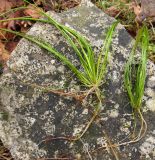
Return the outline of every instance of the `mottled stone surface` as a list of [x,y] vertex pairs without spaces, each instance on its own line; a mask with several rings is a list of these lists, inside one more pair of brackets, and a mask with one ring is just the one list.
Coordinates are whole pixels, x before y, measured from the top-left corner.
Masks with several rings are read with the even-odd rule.
[[[84,90],[84,89],[69,69],[47,52],[34,44],[24,39],[22,39],[12,54],[11,59],[7,62],[8,68],[0,79],[0,109],[4,112],[8,114],[8,119],[0,120],[0,137],[5,145],[9,148],[15,160],[32,160],[42,158],[56,158],[105,160],[116,159],[110,149],[93,151],[99,147],[107,145],[108,141],[107,135],[112,143],[116,143],[128,136],[132,131],[134,123],[131,108],[125,91],[123,85],[123,69],[132,47],[132,39],[123,27],[119,24],[114,37],[111,49],[110,63],[104,85],[102,87],[102,91],[105,97],[100,114],[80,141],[74,142],[70,142],[63,140],[57,140],[42,142],[46,137],[62,137],[66,136],[70,137],[75,136],[83,130],[93,114],[93,103],[86,106],[73,98],[58,95],[51,92],[45,92],[35,85],[44,86],[49,86],[54,90],[64,88],[65,92]],[[96,53],[100,50],[107,30],[114,20],[89,2],[68,11],[59,14],[49,13],[58,21],[78,31],[86,37],[91,43]],[[150,62],[148,62],[148,71],[143,108],[143,113],[148,125],[147,134],[140,142],[126,146],[118,147],[117,152],[119,159],[134,160],[151,160],[155,159],[155,66]],[[72,50],[58,31],[53,27],[47,24],[36,23],[30,30],[29,34],[35,35],[43,38],[68,57],[76,65],[80,67],[77,58]]]

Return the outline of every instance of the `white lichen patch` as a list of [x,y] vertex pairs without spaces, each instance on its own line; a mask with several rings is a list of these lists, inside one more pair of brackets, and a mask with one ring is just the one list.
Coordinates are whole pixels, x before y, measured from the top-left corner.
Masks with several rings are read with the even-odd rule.
[[52,65],[55,64],[56,60],[52,59],[50,62]]
[[120,108],[119,107],[119,104],[115,104],[114,107],[116,109]]
[[40,118],[40,119],[45,120],[45,119],[49,120],[53,120],[54,119],[54,115],[53,111],[49,110],[48,110],[44,112],[45,113],[41,115]]
[[146,96],[144,97],[146,102],[146,110],[151,110],[149,111],[155,112],[155,90],[151,88],[147,88],[145,91]]
[[116,109],[112,109],[114,110],[110,110],[109,113],[108,113],[111,118],[117,118],[119,114],[118,110]]
[[42,71],[42,74],[46,74],[53,73],[56,71],[56,67],[53,65],[44,65],[44,72],[42,69],[41,73]]
[[144,143],[139,147],[141,154],[146,156],[146,158],[149,158],[149,154],[151,154],[155,152],[155,137],[151,136],[150,137],[146,139]]
[[39,98],[42,93],[42,90],[37,88],[34,88],[34,91],[29,103],[30,105],[31,103],[31,105],[35,103],[38,98]]
[[152,88],[147,88],[145,91],[146,94],[150,97],[154,98],[155,96],[155,90],[151,89]]
[[72,17],[76,18],[77,16],[79,19],[79,13],[78,13],[74,11],[73,10]]
[[129,127],[130,129],[131,125],[131,121],[127,121],[125,118],[121,118],[121,121],[122,125],[120,127],[120,131],[125,133],[126,135],[130,133]]
[[36,120],[35,118],[29,117],[25,116],[27,117],[24,117],[24,124],[23,128],[29,129],[27,128],[29,128],[33,125]]
[[150,76],[152,77],[148,78],[147,87],[151,87],[151,88],[155,87],[155,76]]
[[78,112],[74,111],[72,112],[65,112],[63,117],[62,118],[61,123],[68,126],[72,124],[72,121],[74,117],[77,113]]
[[42,95],[42,99],[46,102],[49,101],[49,96],[48,95],[44,95],[43,97]]
[[35,35],[40,35],[43,31],[42,25],[37,25],[36,27],[32,27],[30,31],[29,30],[28,34]]
[[85,153],[89,153],[90,148],[89,143],[84,143],[83,141],[83,150]]
[[97,138],[97,144],[103,147],[106,146],[107,146],[107,140],[103,137],[99,137],[101,138]]
[[90,7],[94,6],[93,3],[92,4],[90,0],[82,0],[80,5],[87,5],[85,6]]
[[115,92],[117,94],[121,94],[121,92],[122,92],[120,88],[122,87],[118,88],[117,88]]
[[42,128],[45,132],[47,136],[48,135],[54,135],[55,131],[55,125],[52,124],[54,123],[47,121],[49,122],[46,122]]
[[97,47],[101,47],[103,44],[103,40],[99,40],[101,39],[94,41],[93,40],[93,45]]
[[18,139],[18,137],[22,135],[22,130],[20,126],[19,126],[17,121],[13,118],[12,119],[10,122],[6,122],[0,121],[0,132],[1,140],[3,140],[3,143],[7,145],[8,146],[12,146],[13,142],[14,144],[14,139]]
[[46,120],[44,124],[43,126],[42,124],[42,128],[46,133],[46,135],[54,135],[55,131],[55,124],[53,124],[54,122],[54,118],[55,120],[53,111],[49,110],[48,111],[44,111],[46,112],[40,116],[40,119],[44,121],[45,120]]
[[29,63],[29,60],[27,55],[23,55],[22,57],[15,61],[17,62],[10,64],[8,63],[10,68],[12,68],[13,69],[18,67],[18,68],[22,67],[28,63]]
[[148,61],[147,70],[147,75],[151,75],[150,76],[154,74],[155,72],[155,66],[153,62],[152,61]]
[[103,117],[105,118],[100,118],[101,121],[107,121],[108,119],[108,117]]
[[115,70],[112,72],[112,80],[114,83],[118,83],[120,81],[119,76],[120,78],[120,73]]
[[88,108],[84,109],[82,113],[83,115],[87,115],[88,113],[88,109],[86,109]]
[[120,104],[115,104],[114,107],[114,109],[108,110],[107,113],[109,116],[109,117],[113,118],[117,118],[119,114],[119,109],[118,111],[119,105]]
[[37,158],[44,157],[46,155],[46,151],[42,149],[39,149],[37,144],[36,144],[29,140],[22,139],[21,138],[17,140],[21,140],[18,142],[14,142],[14,143],[10,149],[11,152],[13,157],[15,158],[13,159],[20,160],[26,160],[35,159],[31,156],[33,155],[35,158],[36,160],[36,158],[39,159]]
[[63,101],[62,99],[59,99],[58,103],[54,106],[55,111],[58,112],[62,110],[66,107],[66,105]]
[[57,70],[62,73],[64,73],[65,67],[62,65],[58,67]]
[[76,160],[81,160],[82,157],[80,153],[77,153],[75,156]]
[[85,126],[86,125],[77,125],[79,126],[75,125],[74,128],[73,132],[73,136],[77,136],[81,133]]
[[[12,107],[10,107],[12,102],[11,103],[12,99],[16,100],[16,95],[14,90],[6,88],[5,87],[2,91],[0,97],[1,95],[1,102],[5,107],[6,105],[7,110],[8,110],[13,113],[14,112],[14,108]],[[16,106],[17,107],[20,105],[17,103]]]
[[150,111],[155,112],[155,96],[154,99],[150,99],[146,101],[146,106]]

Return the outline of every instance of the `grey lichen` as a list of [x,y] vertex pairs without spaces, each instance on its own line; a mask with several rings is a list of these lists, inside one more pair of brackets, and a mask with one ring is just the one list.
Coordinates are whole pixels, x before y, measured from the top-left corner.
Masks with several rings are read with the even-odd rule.
[[153,136],[149,136],[151,137],[148,137],[145,141],[140,147],[140,151],[142,155],[145,155],[146,159],[151,159],[149,160],[153,159],[151,157],[152,154],[154,159],[155,157],[155,137]]
[[[104,84],[100,86],[104,97],[101,108],[101,112],[93,122],[86,134],[76,143],[60,140],[47,140],[48,137],[69,137],[78,136],[84,129],[89,122],[93,115],[95,107],[94,95],[89,95],[86,100],[82,103],[69,96],[64,96],[52,92],[52,90],[74,93],[87,89],[81,85],[67,67],[63,64],[51,54],[28,41],[24,39],[20,41],[16,49],[14,50],[10,59],[7,63],[8,68],[1,78],[0,83],[0,100],[1,108],[8,113],[8,121],[0,120],[0,136],[5,145],[11,147],[11,153],[16,160],[28,160],[47,157],[48,158],[70,157],[73,159],[89,159],[91,156],[94,160],[101,159],[108,160],[112,158],[107,146],[108,142],[104,134],[104,130],[109,137],[112,143],[116,143],[128,136],[132,129],[132,112],[127,95],[123,87],[123,78],[124,66],[133,45],[132,38],[126,31],[123,26],[119,24],[113,39],[110,52],[108,69],[105,78]],[[85,0],[81,5],[62,14],[57,14],[49,12],[49,14],[59,22],[74,29],[88,39],[94,50],[97,55],[103,46],[105,36],[109,27],[115,20],[101,11],[89,1]],[[71,62],[81,69],[79,62],[70,46],[66,42],[57,29],[48,24],[36,23],[30,30],[28,34],[34,35],[42,38],[47,41],[59,51],[72,61]],[[152,124],[155,119],[154,104],[155,90],[154,92],[155,82],[155,65],[149,61],[148,66],[147,81],[144,100],[146,108],[145,116],[149,124]],[[154,156],[154,125],[150,125],[144,143],[140,142],[132,145],[133,150],[125,146],[122,151],[129,157],[124,159],[131,159],[136,155],[140,160],[139,149],[141,152],[142,156],[148,157]],[[97,151],[93,154],[91,152],[101,146],[106,147],[108,153],[103,150]],[[43,87],[48,88],[48,91],[43,89]]]

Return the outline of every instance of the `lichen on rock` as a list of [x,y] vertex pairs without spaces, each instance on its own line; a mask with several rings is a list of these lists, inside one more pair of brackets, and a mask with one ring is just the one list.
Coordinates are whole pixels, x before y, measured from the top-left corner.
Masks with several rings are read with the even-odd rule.
[[[6,146],[10,148],[11,153],[16,160],[31,160],[39,158],[62,158],[77,159],[78,156],[82,159],[89,159],[89,158],[101,160],[104,156],[104,160],[114,159],[113,155],[110,151],[100,150],[96,150],[100,147],[109,144],[105,132],[112,143],[116,143],[127,137],[133,130],[134,123],[131,109],[128,98],[123,86],[123,80],[124,66],[129,56],[134,41],[121,24],[119,24],[113,39],[107,74],[105,78],[105,82],[101,88],[105,98],[103,102],[101,112],[85,134],[79,141],[75,143],[63,140],[56,140],[51,138],[58,137],[69,137],[77,135],[83,131],[85,126],[93,115],[93,108],[85,105],[79,101],[71,97],[67,97],[51,92],[44,92],[40,86],[45,86],[53,90],[76,91],[83,89],[80,84],[70,70],[57,59],[45,50],[40,48],[36,45],[24,39],[23,38],[13,52],[11,57],[7,64],[8,68],[3,74],[0,79],[0,109],[8,113],[8,120],[0,120],[0,137]],[[80,33],[89,40],[96,54],[98,53],[101,48],[107,31],[110,26],[115,20],[104,13],[90,2],[89,2],[59,14],[49,12],[49,14],[59,22],[68,26]],[[143,140],[135,144],[118,147],[118,156],[123,160],[146,158],[155,158],[153,145],[155,125],[153,124],[155,119],[155,111],[149,106],[154,105],[155,79],[155,65],[149,61],[145,94],[143,105],[145,109],[144,117],[149,124],[147,134]],[[67,56],[76,66],[80,67],[78,60],[71,47],[69,47],[66,41],[58,30],[49,24],[36,23],[30,30],[28,34],[34,35],[42,38],[47,41],[63,54]],[[152,148],[148,151],[145,150],[145,146]]]

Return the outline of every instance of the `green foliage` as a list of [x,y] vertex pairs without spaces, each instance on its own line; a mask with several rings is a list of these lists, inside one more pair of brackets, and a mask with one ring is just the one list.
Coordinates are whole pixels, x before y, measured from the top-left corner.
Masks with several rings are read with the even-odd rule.
[[[124,80],[125,84],[125,88],[126,88],[128,93],[131,105],[133,108],[138,109],[141,107],[142,99],[144,94],[144,90],[146,75],[147,56],[147,53],[149,41],[148,30],[146,26],[143,26],[139,31],[136,38],[135,44],[133,48],[128,61],[125,68],[125,76]],[[138,66],[134,65],[135,61],[136,50],[139,44],[140,44],[141,50],[141,56],[138,63]],[[135,75],[135,76],[132,75],[136,74]]]
[[[46,17],[46,19],[36,19],[28,17],[24,17],[14,18],[13,19],[28,20],[38,21],[51,24],[55,26],[61,33],[65,38],[69,44],[74,50],[79,59],[79,61],[82,67],[82,71],[72,64],[70,60],[63,55],[63,54],[59,52],[48,43],[42,40],[32,36],[23,34],[18,32],[6,29],[2,29],[4,30],[15,34],[23,37],[35,43],[41,47],[47,50],[57,58],[59,59],[71,69],[73,73],[75,73],[79,80],[86,86],[90,88],[94,88],[91,90],[98,92],[98,88],[101,84],[103,80],[106,70],[108,62],[109,52],[110,45],[112,40],[112,36],[116,26],[117,26],[117,22],[114,22],[110,28],[107,34],[106,38],[104,42],[104,45],[101,51],[98,55],[95,55],[93,50],[90,44],[86,38],[85,38],[80,34],[74,30],[67,27],[57,22],[47,14],[45,12],[41,11],[40,11],[42,15]],[[8,20],[12,20],[12,19],[8,19]]]

